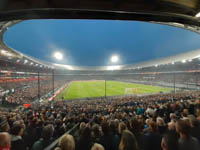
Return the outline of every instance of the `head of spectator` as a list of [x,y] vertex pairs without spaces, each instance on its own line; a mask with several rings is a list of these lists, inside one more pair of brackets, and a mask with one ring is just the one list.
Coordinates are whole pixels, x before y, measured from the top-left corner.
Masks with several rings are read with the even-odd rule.
[[22,125],[20,121],[15,121],[13,124],[13,125],[10,132],[12,135],[18,136],[22,136],[24,131],[24,127],[23,123]]
[[177,117],[175,113],[170,113],[170,116],[171,122],[176,122]]
[[104,120],[104,122],[103,120],[101,124],[102,130],[104,135],[108,135],[109,131],[109,126],[108,122]]
[[43,129],[42,133],[42,137],[44,140],[48,140],[52,138],[54,132],[54,128],[53,125],[49,124],[50,125],[46,125]]
[[159,117],[157,117],[156,120],[157,125],[160,126],[165,126],[165,123],[163,118]]
[[87,127],[85,127],[82,131],[81,136],[80,134],[80,139],[83,139],[89,141],[91,140],[91,128]]
[[104,150],[104,147],[100,144],[96,143],[92,146],[91,150]]
[[80,130],[81,130],[86,127],[86,126],[85,122],[81,122],[80,125]]
[[163,136],[161,144],[162,150],[177,150],[178,148],[178,138],[177,134],[173,133],[167,133]]
[[142,126],[140,122],[135,118],[131,120],[130,123],[131,130],[134,134],[139,133],[141,132],[142,128]]
[[122,134],[121,140],[119,146],[119,150],[136,150],[138,149],[138,145],[135,137],[133,133],[128,130],[124,130]]
[[154,121],[150,121],[149,126],[149,131],[153,132],[151,133],[156,133],[158,131],[158,127],[156,123]]
[[72,135],[67,134],[63,136],[62,136],[60,140],[59,141],[58,145],[60,146],[55,149],[56,150],[75,150],[75,143],[74,139]]
[[118,127],[118,131],[120,135],[124,132],[123,131],[127,129],[127,127],[125,123],[124,122],[120,122]]
[[102,134],[100,128],[101,127],[97,124],[95,124],[92,126],[92,130],[94,137],[100,137]]
[[196,111],[196,115],[198,120],[200,121],[200,108],[197,108]]
[[188,109],[184,109],[183,111],[183,115],[182,113],[183,117],[187,117],[189,114],[189,113]]
[[188,122],[184,120],[178,120],[176,123],[176,130],[177,132],[180,136],[180,138],[185,138],[183,137],[187,138],[190,137],[190,126]]
[[190,127],[198,127],[199,125],[199,121],[195,118],[196,117],[192,115],[188,115],[189,123],[190,123]]
[[1,132],[0,135],[0,150],[10,150],[11,146],[11,139],[9,134],[5,132]]

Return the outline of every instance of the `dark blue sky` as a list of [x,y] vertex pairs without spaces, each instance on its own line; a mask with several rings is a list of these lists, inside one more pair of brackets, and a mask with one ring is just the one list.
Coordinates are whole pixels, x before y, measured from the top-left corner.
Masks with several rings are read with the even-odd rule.
[[[131,64],[177,54],[200,48],[200,35],[189,31],[169,26],[141,22],[129,21],[116,21],[94,20],[29,20],[16,25],[8,29],[4,36],[4,39],[7,45],[21,52],[39,59],[52,62],[64,64],[86,66],[93,66],[110,65],[110,57],[114,54],[120,56],[120,60],[117,64]],[[63,53],[65,59],[61,61],[57,61],[52,57],[53,51],[59,51]]]

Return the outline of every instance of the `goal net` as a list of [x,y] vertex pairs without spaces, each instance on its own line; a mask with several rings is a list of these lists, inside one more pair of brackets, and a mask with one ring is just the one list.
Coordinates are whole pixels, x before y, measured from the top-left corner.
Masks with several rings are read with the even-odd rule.
[[125,94],[137,94],[138,93],[138,89],[136,88],[125,88]]

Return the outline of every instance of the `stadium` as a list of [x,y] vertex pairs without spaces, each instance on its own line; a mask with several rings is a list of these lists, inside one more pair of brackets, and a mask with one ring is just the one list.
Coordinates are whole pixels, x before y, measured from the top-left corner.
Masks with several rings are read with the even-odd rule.
[[[0,150],[200,150],[200,48],[197,43],[200,32],[200,0],[135,0],[131,1],[111,0],[106,1],[90,0],[81,1],[77,0],[71,1],[59,0],[1,0],[0,5]],[[114,33],[112,39],[102,35],[106,33],[98,34],[104,41],[118,45],[125,35],[125,42],[130,41],[131,36],[127,36],[128,32],[139,36],[133,40],[143,39],[142,43],[131,41],[135,45],[139,45],[139,54],[131,50],[125,55],[109,54],[107,49],[105,58],[101,57],[103,50],[97,51],[96,57],[93,56],[93,51],[75,52],[80,55],[78,59],[88,55],[80,64],[86,63],[90,65],[81,65],[74,63],[58,63],[64,60],[73,60],[68,56],[64,55],[65,51],[52,45],[53,39],[45,29],[52,29],[45,26],[56,20],[60,22],[79,22],[78,27],[90,28],[91,32],[83,32],[83,39],[91,38],[89,44],[83,42],[76,37],[76,33],[81,36],[81,30],[67,32],[70,36],[70,40],[59,34],[58,41],[66,38],[65,43],[75,40],[75,47],[85,48],[80,44],[84,43],[88,50],[91,43],[94,49],[104,44],[93,42],[93,29],[84,22],[88,22],[94,25],[94,31],[105,29],[108,22],[120,25],[136,21],[135,28],[140,29],[141,24],[145,23],[151,27],[153,31],[150,35],[129,31],[122,28],[127,26],[112,26],[109,30]],[[165,51],[164,47],[172,48],[176,46],[166,41],[162,42],[161,38],[165,39],[169,30],[164,30],[170,27],[170,31],[181,30],[188,32],[181,37],[180,35],[168,40],[178,44],[180,49],[184,49],[186,44],[190,45],[191,49],[178,52],[171,50],[171,54]],[[142,51],[142,47],[150,49],[147,45],[160,29],[165,31],[156,41],[155,55],[147,50]],[[51,46],[42,48],[37,51],[34,42],[34,35],[37,31],[45,39],[43,43],[47,42]],[[34,27],[44,21],[43,28],[33,31],[34,34],[24,37],[27,30],[25,25],[35,22]],[[12,45],[21,42],[33,49],[25,51]],[[55,34],[69,30],[66,26],[60,26],[55,29]],[[92,65],[90,59],[104,61],[103,65]],[[17,36],[7,36],[16,28],[21,26],[19,32],[14,32]],[[48,55],[52,47],[55,51],[51,59]],[[184,43],[178,43],[178,38],[183,38]],[[144,58],[149,55],[153,56],[148,59],[139,59],[139,57]],[[117,36],[121,40],[114,42]],[[125,62],[129,55],[131,60]],[[125,31],[124,35],[120,32],[118,30]],[[193,33],[192,37],[187,33]],[[37,59],[33,53],[37,53]],[[9,37],[11,42],[7,41]],[[128,46],[124,44],[128,50]]]

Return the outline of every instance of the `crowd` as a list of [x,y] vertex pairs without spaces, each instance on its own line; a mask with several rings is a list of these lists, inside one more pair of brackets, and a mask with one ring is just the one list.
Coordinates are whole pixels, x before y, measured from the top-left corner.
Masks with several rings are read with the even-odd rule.
[[[4,91],[9,90],[9,91],[6,95],[5,93],[6,99],[6,100],[8,103],[17,104],[27,104],[31,103],[38,98],[38,81],[36,80],[26,80],[28,81],[19,82],[15,82],[1,83],[0,86],[3,92]],[[42,96],[52,91],[53,87],[52,86],[52,80],[47,78],[48,79],[43,80],[42,78],[40,81],[40,96]],[[56,80],[54,83],[54,89],[55,89],[62,86],[65,82],[62,80]]]
[[[200,130],[200,102],[199,100],[200,92],[181,92],[183,93],[169,94],[159,94],[146,96],[134,97],[117,98],[109,100],[104,99],[96,100],[69,101],[67,102],[59,101],[54,103],[38,104],[29,109],[21,108],[14,110],[7,110],[5,109],[0,111],[0,140],[0,149],[23,150],[42,150],[51,144],[56,139],[62,135],[56,148],[56,150],[104,150],[174,150],[199,150]],[[78,122],[79,128],[76,133],[71,135],[67,134],[63,135],[67,131],[76,125]]]

